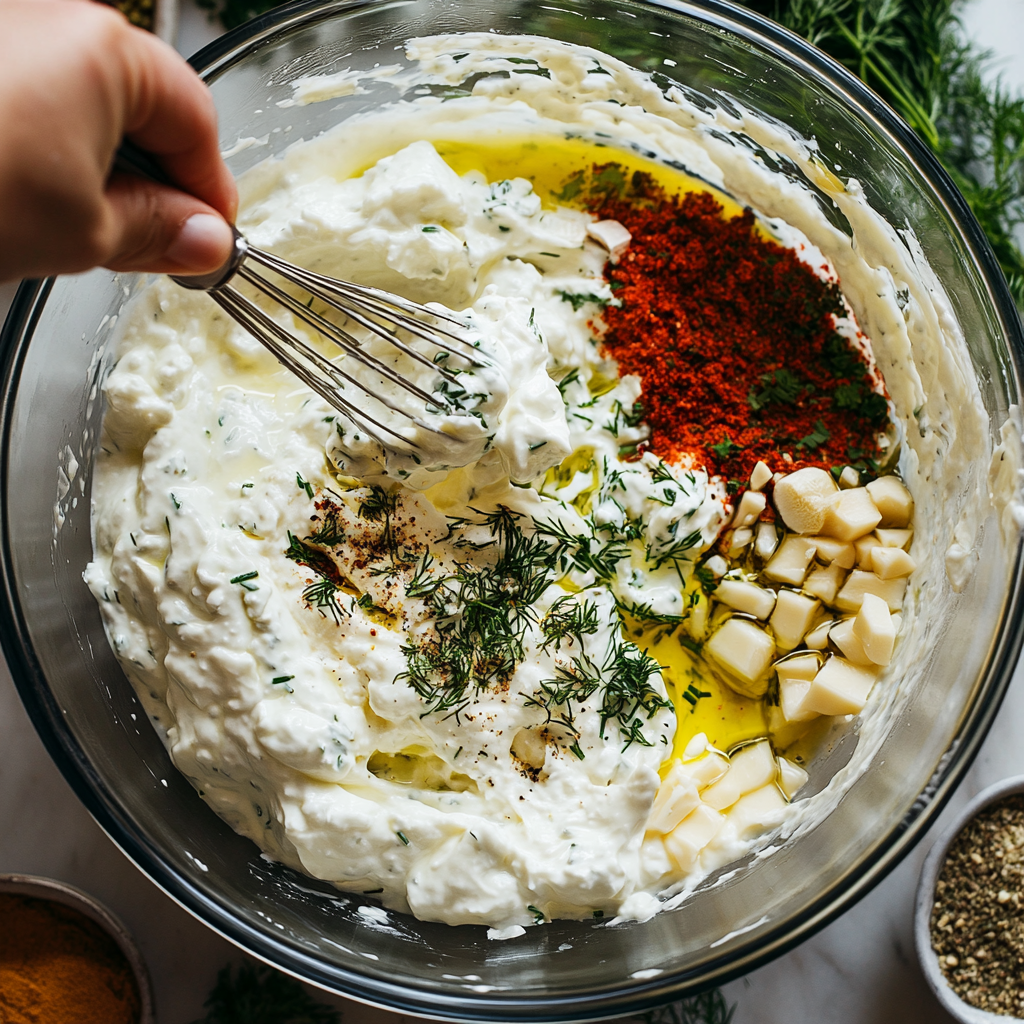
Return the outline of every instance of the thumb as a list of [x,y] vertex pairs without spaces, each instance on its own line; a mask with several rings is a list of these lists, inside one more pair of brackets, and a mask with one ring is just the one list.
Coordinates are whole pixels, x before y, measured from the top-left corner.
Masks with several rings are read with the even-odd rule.
[[229,259],[234,245],[232,229],[218,211],[204,202],[170,187],[154,183],[130,174],[114,174],[105,190],[106,208],[102,265],[114,271],[190,274],[202,274],[214,271]]

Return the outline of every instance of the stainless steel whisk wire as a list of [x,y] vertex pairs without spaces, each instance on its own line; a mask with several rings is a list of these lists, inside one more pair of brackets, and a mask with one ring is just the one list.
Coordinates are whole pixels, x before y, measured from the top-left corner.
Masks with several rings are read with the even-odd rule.
[[[230,260],[212,274],[193,276],[169,275],[183,288],[205,291],[235,321],[271,352],[283,366],[374,440],[383,446],[417,448],[417,444],[341,393],[348,385],[419,427],[443,437],[454,446],[459,441],[364,382],[286,328],[231,284],[238,277],[274,301],[379,378],[425,405],[425,411],[451,411],[446,402],[409,379],[392,366],[366,350],[359,338],[311,308],[318,300],[455,387],[460,387],[455,375],[441,364],[447,356],[457,356],[476,368],[481,365],[477,348],[454,330],[468,325],[449,313],[416,303],[384,290],[332,278],[299,267],[253,245],[235,228],[235,244]],[[161,167],[147,154],[125,141],[118,151],[114,167],[173,186]],[[254,263],[312,296],[306,305],[248,264]],[[399,330],[438,349],[432,359],[399,336]]]

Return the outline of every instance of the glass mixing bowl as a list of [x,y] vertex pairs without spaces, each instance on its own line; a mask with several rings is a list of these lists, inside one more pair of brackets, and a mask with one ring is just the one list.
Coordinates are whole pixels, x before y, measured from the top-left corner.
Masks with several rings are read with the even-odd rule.
[[[387,924],[360,912],[361,899],[269,863],[209,810],[174,768],[113,657],[82,573],[91,553],[89,503],[92,457],[102,413],[100,383],[111,361],[105,345],[135,279],[99,271],[22,286],[2,337],[2,636],[5,653],[32,719],[66,778],[110,836],[155,882],[203,921],[258,957],[315,984],[372,1003],[443,1018],[490,1020],[565,1020],[623,1015],[747,971],[804,939],[870,889],[919,839],[969,765],[999,705],[1021,646],[1021,546],[986,523],[981,563],[922,653],[928,683],[901,702],[873,768],[861,777],[827,820],[749,869],[749,863],[678,908],[642,924],[555,922],[506,942],[487,941],[484,928],[444,926],[388,913]],[[283,8],[223,38],[193,59],[216,97],[224,145],[235,173],[380,101],[387,84],[370,84],[365,92],[307,106],[281,106],[295,77],[403,61],[402,41],[417,34],[468,30],[531,33],[592,45],[654,74],[662,87],[677,81],[695,103],[729,106],[732,97],[804,135],[842,144],[829,157],[841,175],[859,179],[871,204],[893,225],[909,224],[948,295],[969,346],[994,440],[1012,405],[1020,404],[1021,326],[997,265],[977,225],[952,184],[910,130],[852,76],[792,35],[729,4],[571,0],[395,0],[375,3],[305,2]],[[855,732],[832,755],[848,758]]]

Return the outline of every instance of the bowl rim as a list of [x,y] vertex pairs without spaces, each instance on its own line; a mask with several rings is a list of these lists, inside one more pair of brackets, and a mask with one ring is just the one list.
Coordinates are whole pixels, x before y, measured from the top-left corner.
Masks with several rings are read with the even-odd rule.
[[78,911],[101,927],[117,944],[133,972],[140,999],[140,1014],[138,1024],[156,1024],[154,997],[148,967],[134,938],[119,918],[107,907],[96,898],[75,886],[57,879],[20,873],[0,873],[0,894],[19,895],[62,904]]
[[915,900],[914,923],[914,938],[918,959],[928,985],[945,1010],[962,1024],[1010,1024],[1023,1018],[993,1013],[973,1006],[959,997],[947,982],[938,965],[938,959],[932,947],[930,922],[936,887],[949,849],[964,827],[981,812],[1007,797],[1024,793],[1024,775],[1015,775],[992,784],[973,797],[946,827],[932,845],[922,867]]
[[[1024,629],[1003,628],[988,651],[986,688],[960,723],[958,734],[912,807],[864,861],[797,915],[700,967],[665,972],[653,980],[625,979],[614,992],[551,994],[441,992],[339,967],[328,970],[307,953],[254,929],[175,871],[122,810],[115,795],[104,788],[74,738],[61,728],[62,715],[45,683],[15,589],[7,517],[10,438],[17,385],[25,353],[54,280],[23,282],[0,335],[0,488],[0,643],[27,712],[63,776],[114,843],[167,895],[217,933],[265,963],[319,987],[370,1005],[443,1020],[569,1021],[627,1016],[739,977],[794,948],[851,907],[893,870],[932,825],[975,758],[1005,695],[1024,642]],[[1024,329],[990,244],[954,183],[922,141],[882,99],[837,62],[782,26],[724,0],[620,0],[623,5],[685,16],[740,38],[829,89],[857,116],[881,131],[910,161],[954,225],[978,270],[1009,351],[1007,370],[1020,393],[1024,367]],[[189,62],[205,80],[212,81],[277,34],[359,10],[392,7],[397,0],[295,0],[230,31],[196,53]],[[1003,610],[1003,626],[1024,621],[1024,543],[1018,538],[1011,574],[1013,584]]]

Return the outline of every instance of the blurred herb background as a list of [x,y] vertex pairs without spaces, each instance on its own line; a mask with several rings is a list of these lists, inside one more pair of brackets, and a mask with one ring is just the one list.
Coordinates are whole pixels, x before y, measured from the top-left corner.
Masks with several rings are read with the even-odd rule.
[[[263,965],[246,962],[234,968],[229,964],[220,971],[215,985],[204,1004],[208,1014],[193,1024],[342,1024],[342,1014],[310,997],[301,984],[279,972]],[[720,991],[716,989],[653,1010],[636,1019],[638,1024],[730,1024],[736,1007],[729,1007]]]
[[747,0],[743,6],[772,18],[815,44],[857,75],[894,107],[931,149],[955,181],[985,231],[998,258],[1018,307],[1024,310],[1024,258],[1021,247],[1024,236],[1024,99],[984,73],[990,56],[965,38],[961,21],[963,0]]

